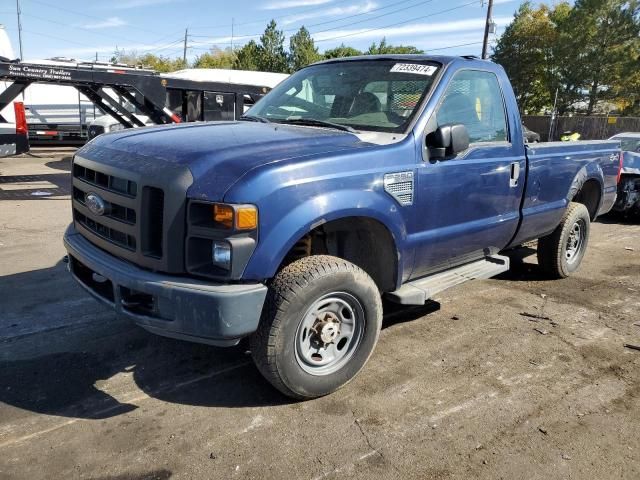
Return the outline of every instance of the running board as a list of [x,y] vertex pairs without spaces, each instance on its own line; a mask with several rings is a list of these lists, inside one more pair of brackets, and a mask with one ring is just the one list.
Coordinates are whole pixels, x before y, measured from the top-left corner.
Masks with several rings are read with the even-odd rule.
[[509,257],[498,255],[490,255],[481,260],[470,263],[426,277],[415,280],[402,285],[400,289],[388,293],[386,298],[397,303],[407,305],[421,305],[438,293],[447,289],[471,280],[480,279],[487,279],[509,270]]

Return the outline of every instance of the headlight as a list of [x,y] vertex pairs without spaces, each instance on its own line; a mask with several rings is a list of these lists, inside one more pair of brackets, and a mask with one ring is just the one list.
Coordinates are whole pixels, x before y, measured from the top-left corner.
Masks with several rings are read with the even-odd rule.
[[258,215],[257,208],[252,205],[239,205],[213,204],[212,208],[213,212],[214,227],[230,230],[235,228],[237,230],[252,230],[257,228],[258,222]]
[[112,132],[122,130],[124,129],[124,126],[122,124],[118,123],[116,124],[114,124],[109,127],[109,132]]
[[187,272],[197,275],[235,280],[240,278],[256,246],[258,237],[258,211],[256,206],[251,204],[237,204],[213,203],[191,199],[188,204],[187,229],[185,264]]
[[212,262],[214,266],[227,270],[231,270],[231,245],[224,241],[220,241],[214,240],[212,243]]

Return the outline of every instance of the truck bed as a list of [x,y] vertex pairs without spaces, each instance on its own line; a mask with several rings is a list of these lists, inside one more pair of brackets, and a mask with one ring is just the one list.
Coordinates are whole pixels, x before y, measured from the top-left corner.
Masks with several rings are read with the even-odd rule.
[[528,175],[522,202],[521,215],[521,225],[512,245],[517,245],[550,233],[559,223],[567,205],[589,176],[595,176],[601,184],[603,193],[599,203],[591,213],[593,218],[610,210],[616,198],[617,180],[619,165],[619,141],[605,140],[601,141],[553,142],[529,144],[525,147],[528,161]]

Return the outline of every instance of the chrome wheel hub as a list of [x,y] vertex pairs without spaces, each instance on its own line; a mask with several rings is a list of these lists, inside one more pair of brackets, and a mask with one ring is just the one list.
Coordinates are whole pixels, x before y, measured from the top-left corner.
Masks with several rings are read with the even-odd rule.
[[566,259],[569,264],[573,263],[578,257],[584,243],[585,227],[582,220],[578,220],[573,225],[569,234],[566,245],[565,252]]
[[326,295],[314,302],[304,315],[297,329],[295,341],[295,356],[299,365],[304,371],[313,375],[325,375],[333,373],[343,367],[352,357],[361,341],[364,331],[364,310],[358,300],[352,295],[345,292],[334,292]]

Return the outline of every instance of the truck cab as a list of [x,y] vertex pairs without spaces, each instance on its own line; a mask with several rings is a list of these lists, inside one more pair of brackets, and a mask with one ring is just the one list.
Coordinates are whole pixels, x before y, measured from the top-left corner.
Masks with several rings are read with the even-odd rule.
[[325,395],[346,384],[364,366],[373,351],[382,325],[382,297],[403,304],[421,304],[442,290],[473,279],[489,278],[510,268],[504,251],[537,238],[539,267],[552,278],[564,278],[579,269],[588,243],[590,222],[613,206],[620,167],[620,144],[615,141],[537,144],[525,146],[522,125],[512,88],[501,66],[473,58],[414,55],[381,55],[332,60],[309,65],[282,82],[236,121],[152,128],[102,135],[77,152],[73,162],[73,221],[65,235],[71,273],[90,293],[149,331],[171,337],[225,346],[250,338],[252,355],[260,372],[281,392],[300,400]]

